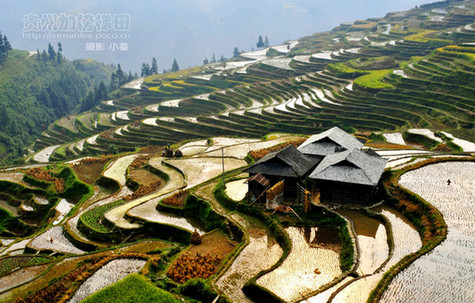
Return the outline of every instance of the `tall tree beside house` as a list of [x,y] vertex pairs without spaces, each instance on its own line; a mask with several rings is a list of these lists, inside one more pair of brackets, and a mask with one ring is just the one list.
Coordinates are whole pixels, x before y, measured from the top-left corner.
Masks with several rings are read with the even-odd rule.
[[256,44],[257,48],[259,48],[259,49],[264,47],[265,45],[263,39],[261,35],[259,35],[258,40],[258,42]]
[[171,71],[174,72],[179,71],[180,69],[177,62],[175,58],[174,59],[172,64]]

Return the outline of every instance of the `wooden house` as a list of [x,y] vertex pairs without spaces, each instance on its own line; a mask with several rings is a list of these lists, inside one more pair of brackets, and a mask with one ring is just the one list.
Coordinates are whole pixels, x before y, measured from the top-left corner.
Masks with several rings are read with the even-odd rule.
[[252,198],[263,197],[263,193],[279,182],[284,180],[284,196],[291,198],[296,197],[301,197],[304,190],[304,182],[309,185],[307,189],[312,191],[313,197],[319,197],[317,203],[321,201],[330,203],[366,205],[372,203],[374,195],[377,191],[378,183],[387,162],[372,150],[362,150],[364,144],[354,137],[336,126],[324,132],[311,136],[297,148],[290,146],[279,151],[271,152],[246,170],[251,175],[248,180],[250,193]]
[[302,184],[302,180],[307,176],[311,169],[315,167],[323,158],[319,157],[305,155],[300,152],[293,146],[289,146],[281,150],[269,153],[247,169],[245,171],[249,173],[250,177],[248,181],[250,193],[255,197],[260,196],[264,190],[282,180],[285,180],[285,185],[284,196],[294,196],[297,192],[297,184]]
[[324,202],[343,204],[356,204],[363,205],[370,204],[375,193],[377,192],[379,181],[387,161],[371,150],[364,151],[356,148],[355,149],[338,152],[327,155],[323,159],[310,174],[309,178],[314,181],[314,186],[313,191],[320,191],[320,200]]

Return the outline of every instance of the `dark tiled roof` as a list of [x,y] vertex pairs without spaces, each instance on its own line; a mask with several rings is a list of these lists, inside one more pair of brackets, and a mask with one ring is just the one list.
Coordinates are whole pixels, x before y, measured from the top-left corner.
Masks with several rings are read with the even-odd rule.
[[281,150],[270,153],[258,161],[245,171],[252,173],[259,173],[263,175],[270,175],[288,177],[302,177],[320,161],[321,158],[304,155],[292,146],[289,146]]
[[336,151],[358,149],[362,148],[363,144],[358,139],[335,126],[332,128],[319,134],[313,135],[310,137],[302,144],[298,148],[298,150],[303,153],[309,155],[314,155],[325,156],[333,153]]
[[375,186],[378,182],[384,169],[387,161],[378,155],[372,152],[365,152],[359,149],[352,149],[327,155],[317,166],[310,175],[310,178],[318,180],[323,180],[350,183],[355,184]]

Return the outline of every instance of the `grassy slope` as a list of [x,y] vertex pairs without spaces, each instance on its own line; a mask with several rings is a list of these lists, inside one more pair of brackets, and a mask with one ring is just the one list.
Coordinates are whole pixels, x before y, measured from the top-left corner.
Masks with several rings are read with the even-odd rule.
[[[9,163],[26,151],[25,147],[32,143],[45,128],[54,120],[77,109],[80,103],[90,89],[100,81],[105,80],[111,72],[112,68],[92,61],[83,60],[80,68],[76,68],[74,64],[64,59],[61,65],[51,62],[41,63],[36,60],[36,55],[30,56],[27,51],[11,50],[6,61],[0,68],[0,163]],[[44,96],[48,94],[58,96],[53,100]]]
[[156,287],[144,277],[138,274],[132,274],[120,281],[102,290],[87,298],[82,302],[87,303],[100,303],[104,302],[125,303],[131,303],[140,302],[145,303],[149,302],[158,303],[175,303],[182,302],[169,293]]

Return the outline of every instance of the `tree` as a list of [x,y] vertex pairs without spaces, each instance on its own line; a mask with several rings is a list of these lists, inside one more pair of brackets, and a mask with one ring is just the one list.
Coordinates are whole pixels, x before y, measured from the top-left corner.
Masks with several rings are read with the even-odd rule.
[[42,61],[46,62],[48,59],[48,55],[44,49],[43,50],[41,58],[42,56]]
[[0,35],[0,64],[3,64],[5,61],[8,55],[8,51],[11,50],[11,46],[6,36],[2,36],[1,32]]
[[203,61],[203,65],[209,64],[209,61],[206,57]]
[[267,36],[265,36],[264,46],[267,47],[269,47],[269,41]]
[[219,60],[219,62],[223,62],[227,59],[226,58],[225,59],[223,55],[222,54]]
[[259,35],[258,40],[258,42],[256,44],[257,48],[263,48],[265,45],[263,41],[263,39],[261,35]]
[[84,100],[81,106],[81,111],[85,111],[90,109],[94,107],[94,93],[91,91]]
[[233,57],[238,57],[239,55],[239,51],[238,47],[235,47],[233,51]]
[[150,75],[157,74],[158,74],[158,67],[157,62],[155,58],[156,57],[153,57],[151,66],[150,71]]
[[37,61],[41,61],[41,54],[39,50],[40,49],[37,49],[36,58]]
[[150,68],[148,64],[144,63],[142,64],[141,75],[142,77],[149,76],[150,74]]
[[107,90],[103,81],[101,81],[101,82],[97,88],[95,90],[94,98],[96,105],[100,102],[99,101],[105,100],[108,98],[108,94]]
[[50,42],[48,45],[48,50],[49,60],[54,62],[55,60],[56,62],[56,52],[55,52],[53,47],[52,46]]
[[119,87],[125,83],[126,83],[127,79],[124,72],[122,71],[121,66],[122,65],[118,64],[118,68],[116,72],[116,77],[118,85],[118,87]]
[[116,76],[114,72],[112,72],[111,77],[110,83],[110,87],[109,90],[112,91],[116,89],[117,87]]
[[212,63],[216,63],[215,53],[214,55],[213,53],[212,58],[210,62]]
[[175,58],[174,58],[171,69],[172,72],[175,72],[180,70],[177,62]]
[[11,45],[6,36],[3,36],[3,42],[5,50],[8,51],[12,49]]
[[62,50],[62,45],[59,41],[57,47],[58,45],[57,61],[57,63],[60,64],[62,63],[62,53],[61,53],[63,49]]

